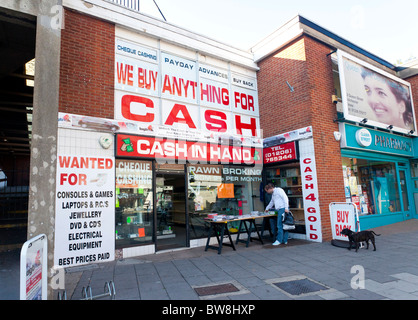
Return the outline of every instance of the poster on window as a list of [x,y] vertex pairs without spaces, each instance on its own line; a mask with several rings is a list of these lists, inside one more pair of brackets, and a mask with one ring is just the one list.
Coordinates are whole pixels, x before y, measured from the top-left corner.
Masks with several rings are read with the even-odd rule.
[[56,210],[55,225],[55,245],[54,262],[55,266],[64,267],[82,265],[92,263],[108,262],[114,260],[115,242],[115,215],[114,211],[115,203],[115,157],[83,156],[59,154],[57,164]]
[[416,123],[410,83],[403,80],[339,50],[338,53],[338,61],[344,117],[349,120],[358,122],[362,121],[370,125],[412,135],[416,135]]

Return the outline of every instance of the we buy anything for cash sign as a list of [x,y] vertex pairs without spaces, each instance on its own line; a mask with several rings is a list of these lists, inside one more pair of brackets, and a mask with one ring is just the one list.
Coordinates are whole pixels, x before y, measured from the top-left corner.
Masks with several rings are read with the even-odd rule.
[[115,216],[115,161],[113,157],[58,155],[56,198],[54,265],[64,267],[110,261],[114,260],[115,242],[115,232],[114,228]]
[[[255,72],[241,69],[247,74],[237,73],[220,66],[204,64],[199,61],[188,59],[175,54],[165,52],[136,43],[116,38],[115,61],[115,119],[135,121],[142,129],[153,131],[153,125],[163,125],[173,129],[200,130],[210,132],[217,132],[254,137],[260,137],[259,108]],[[185,54],[182,49],[178,48],[179,53]]]

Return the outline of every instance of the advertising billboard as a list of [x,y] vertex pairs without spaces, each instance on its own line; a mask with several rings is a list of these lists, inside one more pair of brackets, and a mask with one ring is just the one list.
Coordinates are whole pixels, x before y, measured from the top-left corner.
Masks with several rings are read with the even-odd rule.
[[116,37],[115,46],[115,120],[135,122],[141,129],[151,131],[162,126],[177,134],[176,138],[184,139],[192,132],[204,132],[208,134],[226,134],[237,137],[261,137],[256,75],[253,71],[245,70],[243,74],[236,72],[234,68],[225,63],[217,65],[216,61],[212,59],[212,64],[195,59],[186,58],[181,55],[183,49],[170,47],[175,53],[164,51],[158,48],[152,48],[133,41]]
[[406,134],[416,135],[416,124],[410,84],[405,81],[356,58],[338,49],[338,62],[344,118],[351,121],[367,123],[369,125]]

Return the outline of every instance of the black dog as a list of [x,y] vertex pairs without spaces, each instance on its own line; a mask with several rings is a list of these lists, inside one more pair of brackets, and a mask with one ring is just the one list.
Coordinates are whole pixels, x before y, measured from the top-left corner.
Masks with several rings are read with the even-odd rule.
[[374,235],[379,236],[381,234],[377,234],[373,231],[369,231],[369,230],[358,232],[354,232],[349,229],[346,228],[341,231],[341,234],[348,236],[349,240],[349,248],[347,249],[351,250],[352,245],[354,242],[356,249],[356,253],[358,250],[360,242],[364,242],[363,241],[367,243],[367,250],[369,247],[369,239],[372,242],[374,249],[373,251],[376,251],[375,240],[375,239]]

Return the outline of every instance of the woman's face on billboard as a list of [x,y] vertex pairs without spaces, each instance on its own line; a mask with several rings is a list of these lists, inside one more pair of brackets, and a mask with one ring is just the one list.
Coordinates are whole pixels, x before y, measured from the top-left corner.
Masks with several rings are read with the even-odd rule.
[[368,100],[369,105],[372,109],[377,118],[376,120],[385,124],[399,127],[404,128],[405,124],[402,116],[405,111],[405,103],[402,101],[398,102],[395,96],[391,90],[387,82],[375,77],[371,76],[367,76],[364,80],[364,85]]

